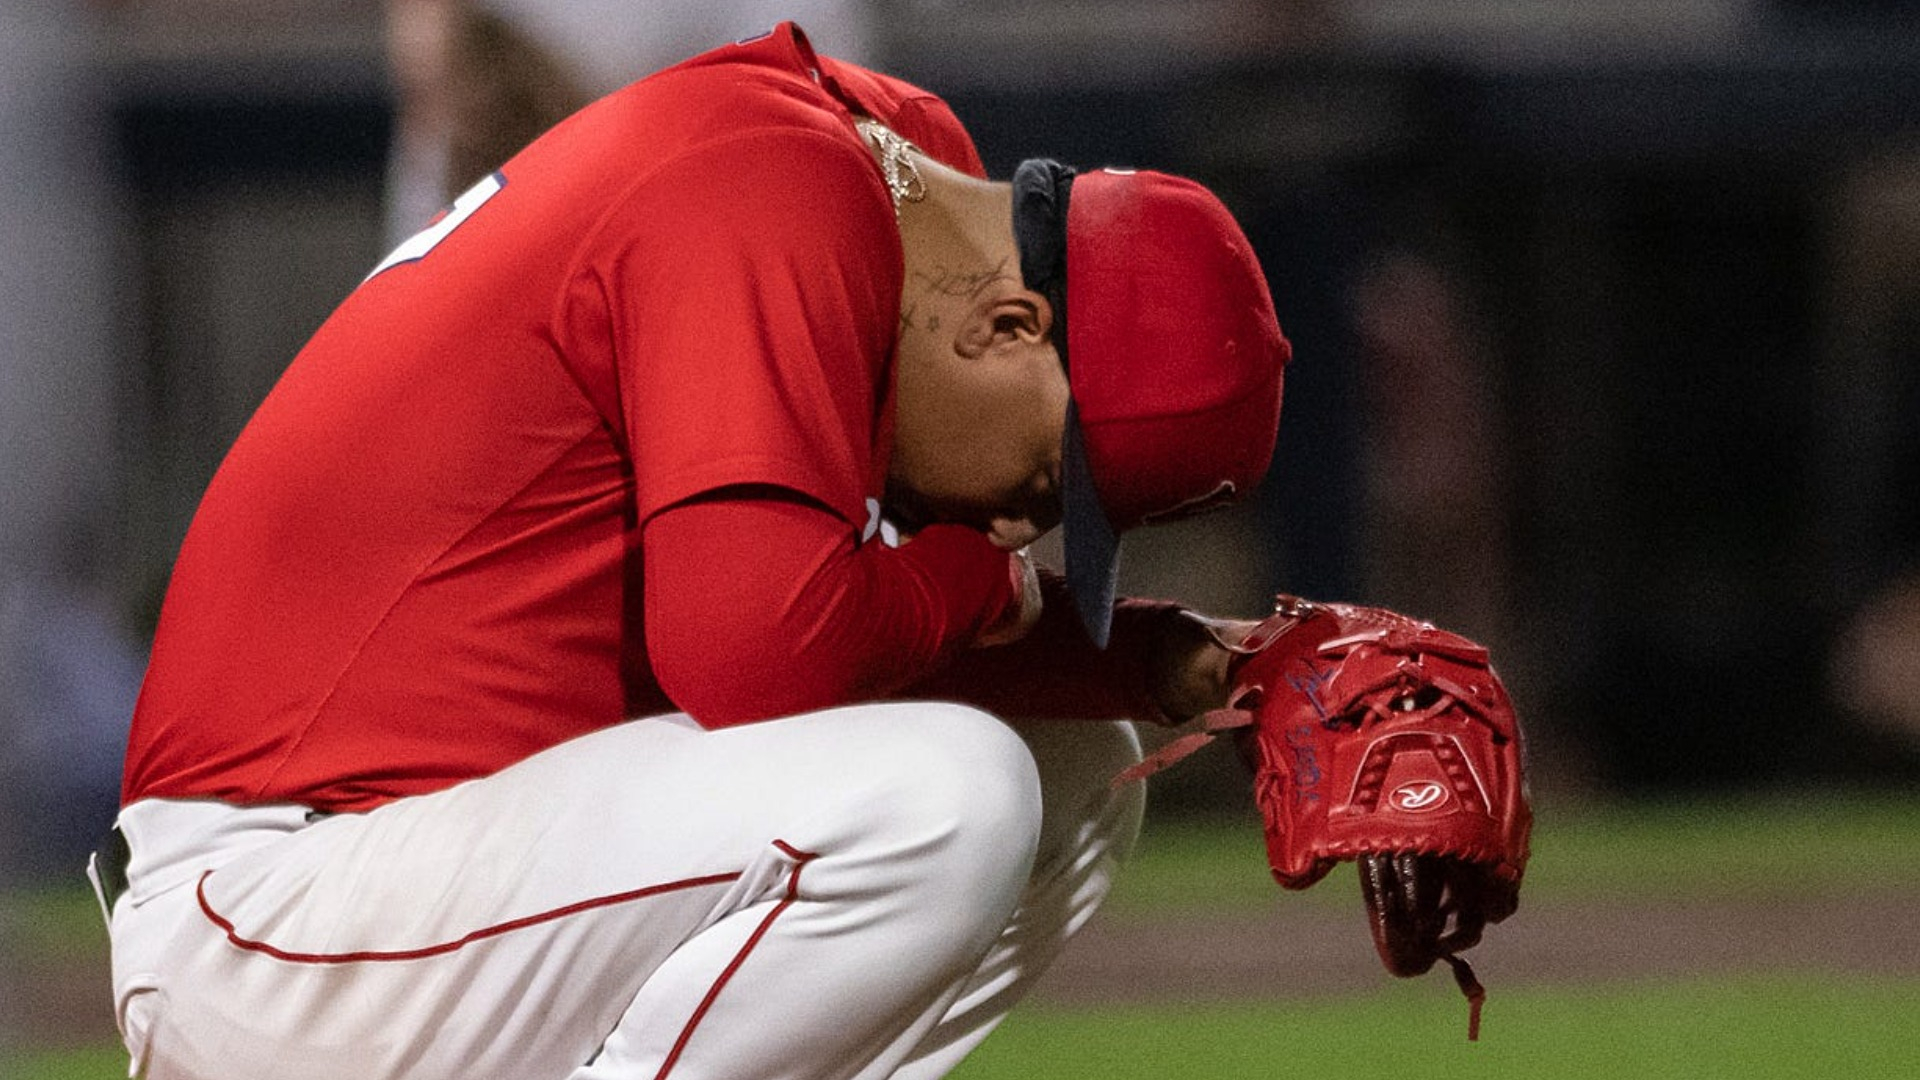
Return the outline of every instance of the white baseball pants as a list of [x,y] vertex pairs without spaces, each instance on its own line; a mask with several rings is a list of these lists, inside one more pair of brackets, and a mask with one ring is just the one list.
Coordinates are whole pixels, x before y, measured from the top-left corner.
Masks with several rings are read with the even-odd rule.
[[119,816],[132,851],[128,889],[111,914],[113,990],[134,1074],[157,1080],[723,1080],[942,1077],[991,1031],[1101,901],[1140,827],[1141,784],[1113,790],[1109,780],[1140,753],[1127,723],[1008,724],[969,707],[934,702],[862,705],[706,733],[682,715],[634,721],[557,746],[492,776],[360,814],[308,821],[304,807],[145,799]]

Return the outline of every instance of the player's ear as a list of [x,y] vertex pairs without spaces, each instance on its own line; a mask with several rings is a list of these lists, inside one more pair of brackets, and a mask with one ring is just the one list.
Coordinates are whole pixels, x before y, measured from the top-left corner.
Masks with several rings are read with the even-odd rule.
[[1045,343],[1052,331],[1053,315],[1050,304],[1041,294],[1028,289],[1016,287],[980,299],[973,307],[955,341],[955,350],[965,357],[977,358],[996,346]]

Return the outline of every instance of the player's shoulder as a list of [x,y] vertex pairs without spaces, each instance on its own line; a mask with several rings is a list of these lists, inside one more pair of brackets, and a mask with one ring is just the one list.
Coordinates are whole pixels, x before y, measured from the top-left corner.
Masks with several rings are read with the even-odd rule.
[[760,118],[786,125],[809,122],[843,126],[851,114],[871,116],[884,122],[937,159],[964,172],[983,177],[985,171],[969,134],[945,101],[932,92],[903,79],[816,51],[803,29],[787,21],[759,35],[704,53],[638,84],[641,93],[672,101],[727,102],[727,115],[736,126]]
[[736,129],[762,121],[778,122],[783,126],[804,122],[829,123],[844,109],[828,87],[822,58],[816,55],[799,27],[784,22],[771,31],[705,52],[635,83],[622,92],[651,113],[676,114],[699,126],[721,126]]
[[[818,81],[805,55],[770,39],[722,47],[647,77],[594,102],[549,131],[504,166],[503,173],[520,200],[549,201],[569,215],[593,218],[642,187],[659,188],[650,177],[683,178],[706,171],[722,189],[738,194],[747,180],[778,184],[780,170],[794,171],[814,156],[861,158],[865,155],[846,110]],[[760,143],[762,161],[742,163],[736,143]],[[815,144],[798,151],[788,146],[796,140]]]

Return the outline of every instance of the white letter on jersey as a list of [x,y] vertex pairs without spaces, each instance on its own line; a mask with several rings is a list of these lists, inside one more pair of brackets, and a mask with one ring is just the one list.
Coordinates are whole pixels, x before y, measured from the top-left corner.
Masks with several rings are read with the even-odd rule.
[[363,279],[363,283],[394,265],[423,258],[450,233],[505,186],[505,178],[496,171],[479,181],[461,195],[428,226],[401,243],[390,253]]
[[894,523],[882,517],[882,508],[879,500],[870,497],[865,500],[868,513],[868,519],[862,531],[861,541],[865,542],[872,539],[877,535],[886,547],[900,547],[900,538],[898,530]]

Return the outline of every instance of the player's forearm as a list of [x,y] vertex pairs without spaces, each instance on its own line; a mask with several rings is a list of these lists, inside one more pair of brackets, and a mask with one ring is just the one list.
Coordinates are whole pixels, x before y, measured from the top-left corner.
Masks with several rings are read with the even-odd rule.
[[949,525],[932,527],[901,549],[855,544],[847,524],[815,504],[787,496],[707,500],[675,507],[647,522],[644,538],[648,654],[655,676],[674,702],[706,726],[726,726],[888,696],[961,650],[1013,602],[1006,557],[977,533]]
[[1097,649],[1086,634],[1060,575],[1042,570],[1042,587],[1046,608],[1030,634],[1009,645],[960,653],[942,671],[906,687],[901,695],[963,701],[1010,718],[1103,719],[1126,717],[1155,722],[1166,721],[1156,696],[1156,675],[1168,632],[1187,620],[1178,618],[1179,605],[1164,600],[1124,599],[1116,607],[1108,649]]

